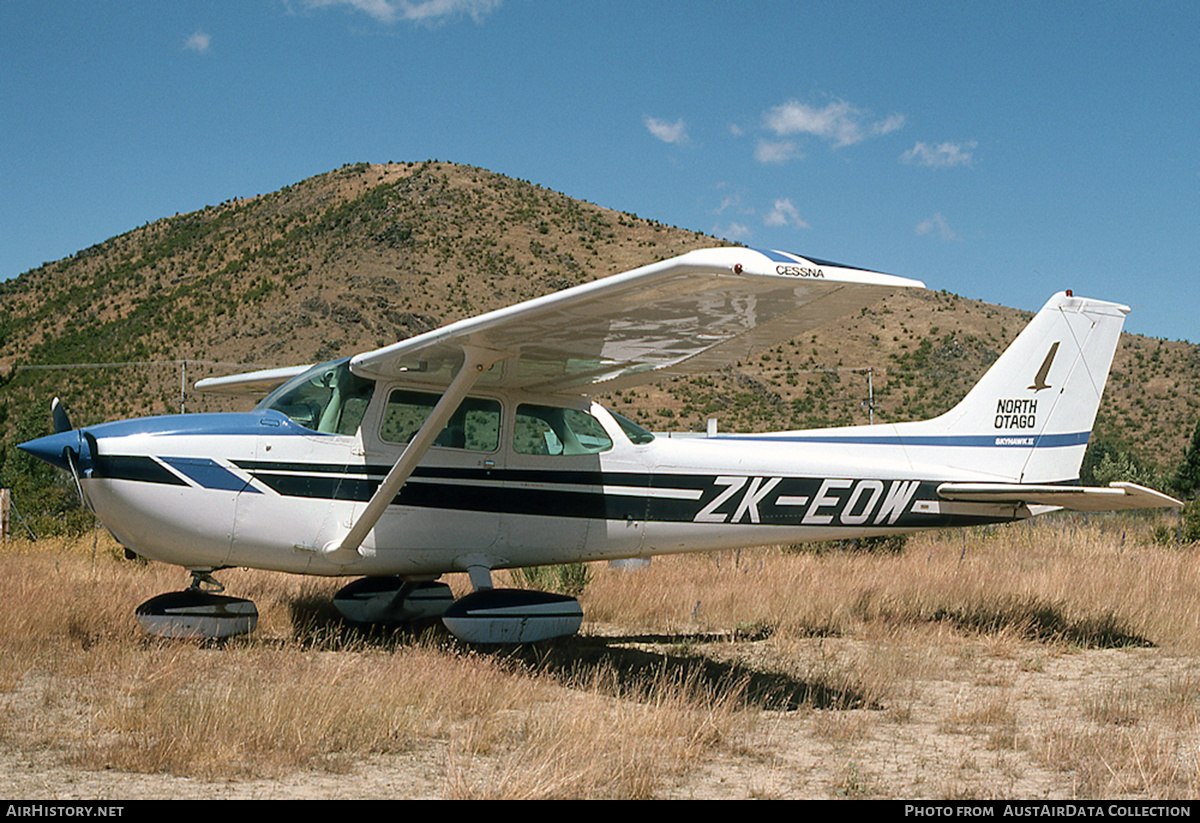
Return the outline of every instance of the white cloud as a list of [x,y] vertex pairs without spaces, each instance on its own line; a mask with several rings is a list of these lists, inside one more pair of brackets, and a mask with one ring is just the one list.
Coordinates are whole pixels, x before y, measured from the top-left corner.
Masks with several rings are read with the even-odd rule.
[[[722,182],[717,184],[716,189],[724,193],[718,206],[708,213],[723,217],[728,217],[733,221],[740,219],[747,219],[756,214],[755,210],[744,203],[744,193],[740,191],[728,192],[729,187],[727,183]],[[744,224],[732,222],[737,231],[745,233],[747,237],[751,230]]]
[[947,222],[940,213],[935,213],[935,215],[923,221],[916,226],[916,232],[920,235],[924,235],[935,234],[945,241],[954,241],[959,239],[959,235],[950,228]]
[[905,125],[906,119],[904,115],[898,113],[894,113],[883,120],[872,124],[872,133],[875,135],[884,135],[900,129]]
[[651,134],[660,140],[669,144],[677,144],[685,141],[687,137],[685,124],[682,119],[672,123],[653,117],[645,117],[644,123]]
[[759,140],[755,152],[755,159],[762,163],[781,163],[800,155],[794,143],[787,141],[771,141]]
[[753,233],[749,226],[737,222],[733,222],[723,229],[718,226],[713,228],[712,235],[734,241],[748,241],[751,237]]
[[944,168],[958,166],[973,166],[973,160],[972,152],[977,146],[976,140],[961,144],[948,142],[944,142],[935,146],[921,142],[917,142],[914,147],[901,156],[901,160],[906,163],[913,163],[934,168]]
[[500,0],[411,0],[305,0],[308,6],[315,8],[335,6],[348,6],[357,11],[364,13],[382,23],[388,24],[403,20],[431,23],[439,23],[451,18],[469,16],[477,22],[500,5]]
[[[746,213],[742,206],[741,195],[737,193],[724,196],[719,205],[713,212],[715,214],[722,214],[726,211],[732,209],[736,213]],[[717,187],[721,189],[725,188],[725,184],[721,184]]]
[[905,121],[904,115],[894,114],[883,120],[872,123],[865,112],[844,101],[832,102],[822,108],[815,108],[793,100],[774,108],[765,115],[766,126],[777,135],[811,134],[832,143],[835,148],[859,143],[869,136],[883,135],[902,128]]
[[211,37],[207,33],[198,30],[189,37],[185,43],[184,49],[199,53],[206,53],[209,49],[211,41]]
[[764,218],[764,222],[767,226],[778,227],[791,225],[800,228],[810,228],[809,224],[801,218],[798,211],[789,198],[775,200],[773,209]]

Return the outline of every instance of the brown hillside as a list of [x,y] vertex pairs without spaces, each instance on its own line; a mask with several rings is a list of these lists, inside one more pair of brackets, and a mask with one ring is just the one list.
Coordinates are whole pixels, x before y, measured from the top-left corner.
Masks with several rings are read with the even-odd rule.
[[[44,414],[50,397],[60,393],[79,422],[179,410],[182,360],[189,385],[200,377],[254,367],[317,361],[381,345],[462,318],[695,249],[722,243],[714,238],[603,208],[477,168],[432,162],[347,166],[268,194],[157,221],[0,285],[0,424],[8,431]],[[871,369],[876,421],[931,417],[952,405],[1025,324],[1029,314],[940,291],[897,297],[716,374],[615,394],[606,402],[656,429],[703,429],[707,417],[716,416],[723,430],[757,430],[868,421],[866,368]],[[1177,462],[1200,412],[1200,347],[1125,335],[1097,429],[1140,450],[1142,457],[1164,468]],[[188,393],[186,411],[223,410],[233,401]],[[130,363],[141,365],[17,371],[17,366]]]

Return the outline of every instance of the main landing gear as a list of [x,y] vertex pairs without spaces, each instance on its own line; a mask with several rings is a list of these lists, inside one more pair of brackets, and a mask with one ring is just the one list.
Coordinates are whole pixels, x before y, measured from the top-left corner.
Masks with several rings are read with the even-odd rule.
[[401,623],[423,618],[440,618],[450,632],[465,642],[485,644],[526,643],[575,634],[582,624],[582,609],[577,599],[552,593],[514,589],[492,588],[490,570],[474,566],[469,572],[475,591],[456,601],[447,585],[435,582],[406,582],[397,577],[370,577],[357,580],[340,590],[334,598],[334,604],[342,615],[353,622],[374,623]]
[[455,601],[449,585],[433,581],[418,582],[406,581],[394,577],[366,577],[358,579],[339,590],[332,601],[342,616],[353,623],[393,625],[440,618]]

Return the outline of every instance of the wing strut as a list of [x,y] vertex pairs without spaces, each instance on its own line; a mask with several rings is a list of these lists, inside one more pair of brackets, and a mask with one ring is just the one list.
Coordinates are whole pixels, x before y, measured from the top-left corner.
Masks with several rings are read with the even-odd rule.
[[332,541],[324,547],[324,553],[336,562],[348,562],[361,556],[360,545],[394,499],[474,384],[491,365],[510,356],[506,353],[464,345],[464,363],[424,423],[410,441],[367,504],[362,514],[341,541]]

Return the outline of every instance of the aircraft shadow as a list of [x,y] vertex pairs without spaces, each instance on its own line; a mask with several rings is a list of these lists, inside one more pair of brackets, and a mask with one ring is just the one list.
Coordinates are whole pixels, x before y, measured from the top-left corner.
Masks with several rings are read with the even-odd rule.
[[[652,684],[668,683],[707,696],[736,695],[743,705],[774,711],[808,709],[879,709],[883,708],[854,687],[822,682],[821,678],[801,678],[785,672],[761,670],[736,662],[716,660],[698,649],[706,643],[730,643],[730,635],[704,633],[612,636],[577,636],[521,645],[474,646],[455,639],[436,619],[410,626],[363,626],[345,621],[328,600],[301,598],[291,604],[295,641],[307,646],[348,651],[365,647],[392,650],[419,643],[430,643],[448,650],[468,650],[493,657],[504,665],[556,679],[568,688],[601,688],[625,699],[651,699]],[[736,638],[743,640],[763,639],[764,634]]]
[[[572,687],[605,682],[607,675],[614,695],[628,697],[643,694],[649,684],[664,681],[692,689],[703,696],[736,693],[745,705],[767,710],[786,711],[809,708],[832,710],[884,708],[853,687],[824,682],[819,678],[806,679],[784,672],[759,669],[734,661],[717,660],[704,654],[698,647],[707,643],[729,643],[729,635],[676,634],[656,636],[580,636],[496,650],[492,652],[535,673],[547,674]],[[647,649],[642,646],[659,646],[663,649]]]

